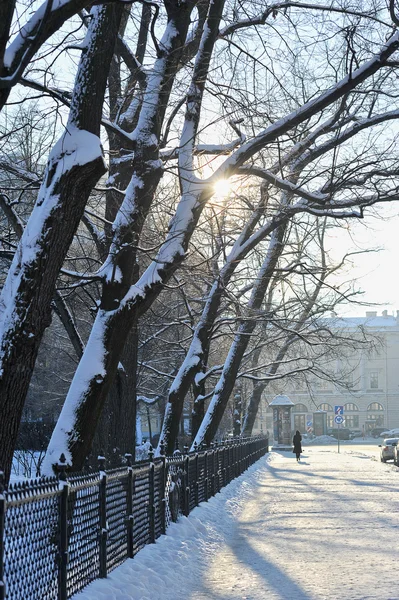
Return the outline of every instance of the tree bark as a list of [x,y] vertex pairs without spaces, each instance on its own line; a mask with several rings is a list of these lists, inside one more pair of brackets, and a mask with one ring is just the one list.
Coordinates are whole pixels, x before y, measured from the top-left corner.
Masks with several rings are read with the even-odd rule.
[[[122,6],[110,5],[96,10],[90,26],[92,35],[87,48],[83,51],[67,131],[52,152],[38,199],[20,242],[0,299],[0,322],[2,326],[2,336],[0,342],[1,371],[0,388],[0,464],[4,470],[7,482],[10,475],[12,456],[22,411],[42,336],[51,319],[51,303],[54,295],[57,277],[82,216],[90,193],[105,170],[98,134],[100,129],[101,111],[106,86],[108,66],[112,57]],[[88,161],[79,156],[79,137],[73,154],[69,145],[69,136],[77,130],[84,131],[84,140],[92,140],[93,147]],[[64,151],[64,139],[67,146]]]
[[[220,378],[215,388],[215,392],[194,442],[199,445],[203,442],[209,445],[216,433],[233,389],[241,361],[257,323],[257,318],[249,318],[240,325],[228,355]],[[269,250],[258,277],[258,280],[253,289],[252,295],[248,305],[248,313],[255,313],[260,309],[270,281],[274,273],[275,267],[283,249],[283,240],[287,226],[287,222],[278,227],[273,234],[269,246]]]
[[[58,460],[59,441],[62,440],[67,459],[73,469],[80,470],[90,450],[96,425],[99,419],[119,363],[122,351],[129,332],[136,325],[140,310],[151,305],[162,289],[162,278],[143,293],[138,294],[137,302],[126,302],[125,298],[135,280],[136,262],[136,246],[162,174],[162,168],[158,157],[160,133],[170,94],[189,26],[193,2],[182,5],[178,2],[167,2],[168,24],[160,53],[153,70],[153,74],[149,74],[143,108],[135,133],[136,142],[133,163],[133,176],[113,226],[113,238],[109,254],[104,266],[105,275],[100,308],[90,337],[50,443],[44,467],[47,472],[51,472],[53,462]],[[165,279],[172,275],[181,259],[175,259]],[[73,423],[65,424],[65,415],[73,414]],[[94,352],[99,359],[93,369],[91,356]],[[82,377],[85,382],[82,387]]]

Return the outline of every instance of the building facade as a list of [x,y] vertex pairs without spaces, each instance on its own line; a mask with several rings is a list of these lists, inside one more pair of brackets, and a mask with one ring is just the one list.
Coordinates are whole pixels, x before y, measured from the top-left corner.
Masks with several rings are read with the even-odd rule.
[[[344,427],[364,431],[367,436],[374,428],[381,427],[388,429],[399,428],[399,310],[396,316],[389,315],[385,310],[380,316],[374,311],[368,311],[365,317],[349,318],[332,318],[328,320],[330,329],[345,333],[346,337],[360,338],[360,332],[364,331],[370,342],[357,349],[343,349],[342,354],[339,358],[335,358],[333,368],[336,374],[335,383],[318,379],[310,380],[304,385],[289,380],[281,385],[279,392],[287,394],[294,403],[292,425],[303,433],[311,431],[313,413],[318,410],[325,411],[327,415],[327,427],[334,427],[334,407],[338,405],[344,406]],[[272,430],[272,411],[268,409],[268,403],[273,399],[274,391],[266,395],[259,412],[254,432]],[[345,372],[345,380],[341,387],[338,383],[341,372]]]

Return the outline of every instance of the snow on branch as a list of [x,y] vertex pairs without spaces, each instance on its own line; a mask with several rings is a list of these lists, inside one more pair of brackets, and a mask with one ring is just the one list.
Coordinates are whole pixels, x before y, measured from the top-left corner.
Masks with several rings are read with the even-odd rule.
[[4,66],[8,74],[0,78],[0,88],[9,88],[16,84],[30,60],[46,40],[61,27],[63,23],[88,4],[87,0],[47,0],[38,9],[21,29],[18,34],[9,45],[5,52],[4,59]]
[[253,138],[244,144],[229,157],[216,171],[214,175],[219,178],[225,178],[233,173],[249,159],[259,151],[265,148],[268,144],[326,108],[341,98],[363,82],[385,65],[389,57],[399,49],[399,31],[396,31],[374,56],[357,69],[346,76],[340,81],[317,97],[307,102],[299,108],[272,124]]
[[303,198],[312,202],[320,203],[325,201],[329,198],[329,194],[317,193],[313,193],[309,192],[287,180],[280,177],[268,170],[253,166],[248,167],[244,166],[239,168],[239,173],[253,175],[261,178],[281,189]]
[[140,402],[141,402],[147,405],[153,405],[160,401],[162,398],[162,396],[159,396],[159,395],[153,398],[150,398],[146,396],[142,395],[138,395],[136,398],[137,403]]
[[[301,10],[305,9],[347,15],[368,19],[381,24],[387,27],[391,27],[391,24],[382,20],[375,16],[374,12],[358,11],[346,8],[337,7],[332,4],[326,5],[288,1],[276,3],[271,5],[257,17],[235,21],[229,25],[220,30],[219,37],[222,39],[234,34],[238,30],[265,24],[270,15],[275,18],[280,10],[284,15],[287,8],[297,8]],[[394,11],[391,9],[391,16],[395,24],[394,15]]]

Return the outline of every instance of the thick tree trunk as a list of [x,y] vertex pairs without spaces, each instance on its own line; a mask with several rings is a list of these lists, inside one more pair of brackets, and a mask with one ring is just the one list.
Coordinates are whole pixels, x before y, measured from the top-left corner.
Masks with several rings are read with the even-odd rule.
[[3,290],[0,302],[0,321],[2,332],[0,343],[1,370],[0,389],[0,464],[5,471],[7,481],[10,474],[13,451],[23,407],[42,336],[51,319],[51,303],[53,298],[58,274],[82,216],[90,193],[105,170],[99,135],[102,105],[106,86],[108,68],[113,52],[122,6],[110,5],[95,10],[90,26],[91,36],[89,44],[83,52],[75,88],[76,94],[72,101],[71,115],[66,132],[51,153],[43,184],[36,204],[20,242]]
[[241,433],[241,429],[242,407],[242,394],[240,389],[236,391],[234,397],[233,420],[233,437],[239,437]]
[[[327,275],[327,269],[325,252],[323,246],[323,241],[325,229],[325,223],[318,236],[321,243],[321,274],[313,292],[309,297],[300,316],[293,329],[295,333],[288,336],[286,341],[278,351],[275,359],[268,372],[268,376],[273,377],[277,372],[283,359],[291,345],[297,340],[297,335],[301,330],[314,309],[315,304],[326,279]],[[256,383],[248,404],[243,426],[243,435],[247,437],[251,435],[263,393],[270,381],[266,381]],[[257,352],[256,362],[261,354]]]
[[[194,377],[193,390],[194,399],[191,418],[191,441],[194,440],[200,425],[204,416],[205,408],[205,402],[204,398],[206,391],[205,380],[200,380],[198,384]],[[205,373],[208,360],[209,350],[209,342],[201,362],[201,370]],[[168,440],[169,445],[174,440],[173,437],[171,441]]]
[[[198,445],[204,442],[209,445],[216,433],[233,389],[241,361],[257,323],[257,319],[249,319],[241,324],[229,352],[220,378],[215,388],[214,394],[195,440]],[[277,263],[283,249],[283,240],[287,226],[287,222],[278,227],[272,235],[267,256],[261,269],[258,280],[253,289],[252,295],[248,306],[249,312],[257,312],[260,308]]]
[[267,382],[263,383],[258,383],[254,388],[251,395],[244,420],[243,427],[243,436],[246,437],[251,436],[253,428],[262,396],[263,393],[267,386]]
[[52,463],[57,461],[60,443],[73,469],[80,469],[91,448],[95,428],[100,416],[121,357],[121,353],[130,330],[136,325],[141,307],[150,305],[162,290],[164,276],[167,280],[173,273],[182,259],[179,252],[172,257],[169,271],[165,272],[162,265],[158,266],[160,277],[156,276],[129,302],[126,297],[135,279],[136,247],[142,227],[149,210],[162,174],[162,167],[158,158],[158,142],[163,120],[189,26],[193,4],[189,3],[181,7],[180,3],[168,2],[167,7],[170,20],[162,43],[162,51],[148,79],[147,87],[142,110],[135,133],[136,144],[133,165],[133,175],[114,223],[112,245],[104,266],[105,278],[100,308],[85,351],[76,373],[58,423],[51,439],[44,467],[47,472],[51,471]]
[[125,454],[129,453],[134,456],[136,441],[136,376],[137,354],[137,328],[132,328],[122,354],[122,366],[117,372],[109,393],[97,428],[89,463],[97,466],[97,456],[101,454],[107,458],[107,463],[109,467],[119,466]]
[[[194,335],[185,359],[178,372],[169,390],[168,399],[160,439],[164,441],[167,451],[172,453],[174,449],[185,398],[189,391],[191,385],[195,385],[195,378],[203,369],[206,364],[214,325],[227,286],[237,267],[253,246],[250,242],[250,237],[264,211],[265,206],[263,197],[258,208],[253,213],[242,233],[234,245],[226,263],[221,270],[218,278],[214,283],[208,295],[208,299],[199,322],[195,330]],[[194,438],[202,421],[204,414],[204,401],[200,398],[195,397],[192,418],[192,437]],[[265,228],[264,235],[273,230],[273,225],[269,229]]]

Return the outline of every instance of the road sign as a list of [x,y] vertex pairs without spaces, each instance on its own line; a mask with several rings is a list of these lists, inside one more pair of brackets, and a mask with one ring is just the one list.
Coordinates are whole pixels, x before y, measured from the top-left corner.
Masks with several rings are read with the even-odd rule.
[[335,423],[340,425],[341,424],[344,422],[344,417],[341,415],[336,415],[334,419]]
[[307,427],[311,427],[313,426],[313,422],[314,421],[310,420],[308,421],[307,422]]
[[336,405],[334,408],[335,415],[343,415],[344,413],[344,407],[341,405]]

